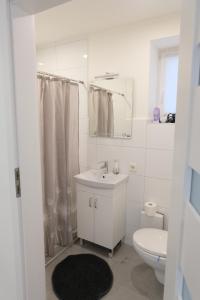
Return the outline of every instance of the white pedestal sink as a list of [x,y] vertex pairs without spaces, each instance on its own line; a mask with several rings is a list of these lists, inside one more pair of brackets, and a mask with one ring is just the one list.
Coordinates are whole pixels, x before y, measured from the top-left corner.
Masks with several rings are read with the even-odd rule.
[[128,175],[120,174],[114,175],[116,174],[110,173],[102,173],[101,171],[93,170],[89,170],[89,171],[81,173],[82,174],[77,175],[74,177],[76,181],[77,182],[84,185],[92,187],[107,189],[113,189],[117,186],[123,183],[128,181]]
[[95,170],[91,170],[75,176],[77,201],[77,214],[78,236],[81,240],[86,240],[107,248],[111,250],[111,257],[115,246],[125,237],[125,229],[126,221],[125,223],[126,209],[126,190],[128,178],[128,175],[120,174],[116,175],[111,173],[105,174]]

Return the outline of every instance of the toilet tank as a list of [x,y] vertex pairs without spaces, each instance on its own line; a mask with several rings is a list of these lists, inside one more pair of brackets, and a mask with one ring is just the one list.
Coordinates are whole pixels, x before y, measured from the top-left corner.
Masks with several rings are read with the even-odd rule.
[[147,216],[143,210],[141,213],[141,228],[150,228],[163,229],[164,225],[164,215],[160,214],[161,213],[156,213],[155,216]]

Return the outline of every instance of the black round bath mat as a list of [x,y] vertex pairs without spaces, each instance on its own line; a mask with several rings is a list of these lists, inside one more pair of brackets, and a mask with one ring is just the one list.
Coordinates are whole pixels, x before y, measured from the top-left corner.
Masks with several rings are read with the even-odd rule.
[[108,293],[112,286],[113,280],[113,275],[111,270],[108,264],[102,259],[94,255],[88,254],[82,254],[78,255],[71,255],[57,265],[53,273],[52,278],[52,282],[54,291],[59,300],[98,300]]

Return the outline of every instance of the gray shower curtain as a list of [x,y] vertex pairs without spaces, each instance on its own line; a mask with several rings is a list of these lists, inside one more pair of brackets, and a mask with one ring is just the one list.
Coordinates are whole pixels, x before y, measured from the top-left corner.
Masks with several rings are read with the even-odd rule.
[[40,95],[41,127],[42,162],[43,178],[43,195],[44,217],[45,239],[45,249],[46,255],[52,257],[55,253],[55,245],[65,246],[73,243],[73,234],[76,230],[76,210],[75,189],[73,176],[79,173],[79,88],[77,84],[41,76],[38,80]]

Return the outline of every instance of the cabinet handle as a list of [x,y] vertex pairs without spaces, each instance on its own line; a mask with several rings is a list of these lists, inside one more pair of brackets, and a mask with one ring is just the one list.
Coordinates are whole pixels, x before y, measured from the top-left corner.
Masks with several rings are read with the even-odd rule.
[[92,197],[90,197],[89,200],[89,206],[91,209],[92,205]]
[[98,206],[97,203],[98,205],[98,199],[96,198],[94,202],[94,206],[97,210]]

